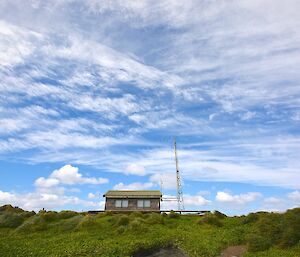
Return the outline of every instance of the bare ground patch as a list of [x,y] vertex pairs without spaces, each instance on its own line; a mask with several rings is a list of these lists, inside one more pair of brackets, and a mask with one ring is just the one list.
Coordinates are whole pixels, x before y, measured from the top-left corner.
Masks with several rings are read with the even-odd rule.
[[239,245],[235,246],[231,246],[227,248],[223,251],[219,257],[243,257],[243,255],[247,250],[247,246],[245,245]]

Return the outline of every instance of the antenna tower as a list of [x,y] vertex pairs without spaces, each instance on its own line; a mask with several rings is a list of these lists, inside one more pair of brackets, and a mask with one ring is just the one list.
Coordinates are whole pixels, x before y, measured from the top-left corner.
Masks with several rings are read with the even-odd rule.
[[176,171],[177,190],[177,197],[178,211],[180,211],[184,210],[183,194],[182,190],[182,186],[180,173],[179,169],[178,160],[177,152],[176,139],[174,141],[174,151],[175,155]]

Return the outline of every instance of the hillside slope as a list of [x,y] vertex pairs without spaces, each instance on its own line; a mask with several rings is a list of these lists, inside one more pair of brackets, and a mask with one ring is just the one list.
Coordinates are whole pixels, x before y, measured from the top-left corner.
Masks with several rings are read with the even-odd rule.
[[48,212],[42,211],[38,213],[28,212],[7,205],[0,208],[0,256],[124,256],[138,256],[155,251],[157,249],[171,246],[182,249],[188,256],[203,257],[211,257],[218,256],[224,248],[234,245],[247,245],[248,250],[244,257],[276,257],[280,256],[289,257],[300,257],[300,209],[290,210],[283,214],[267,213],[255,213],[240,217],[228,217],[218,212],[200,217],[195,215],[180,215],[173,213],[167,214],[144,214],[140,213],[122,214],[113,214],[109,212],[96,215],[90,215],[86,213],[78,213],[70,211],[56,212]]

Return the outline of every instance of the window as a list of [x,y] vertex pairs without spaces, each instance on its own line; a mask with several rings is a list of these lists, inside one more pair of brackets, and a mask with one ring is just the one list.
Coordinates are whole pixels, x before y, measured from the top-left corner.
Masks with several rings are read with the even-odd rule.
[[138,208],[143,208],[143,200],[138,200],[137,205]]
[[127,208],[128,206],[128,200],[115,200],[115,207],[120,208]]
[[150,200],[149,199],[146,199],[142,200],[138,200],[137,205],[138,208],[149,208],[150,206]]

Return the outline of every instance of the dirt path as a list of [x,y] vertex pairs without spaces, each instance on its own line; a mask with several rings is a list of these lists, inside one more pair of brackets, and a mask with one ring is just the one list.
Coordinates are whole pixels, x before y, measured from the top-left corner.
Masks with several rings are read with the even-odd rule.
[[242,257],[245,252],[246,252],[247,248],[245,245],[239,245],[237,246],[231,246],[224,250],[219,257]]
[[[164,248],[159,250],[154,253],[150,254],[140,253],[133,256],[135,257],[188,257],[188,255],[187,255],[180,250],[175,248]],[[236,246],[231,246],[224,250],[219,257],[243,257],[243,254],[246,252],[247,248],[245,245],[238,245]]]
[[141,253],[142,254],[133,255],[136,257],[188,257],[188,255],[184,254],[181,250],[174,248],[165,248],[161,249],[156,252],[149,255],[145,255]]

